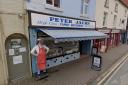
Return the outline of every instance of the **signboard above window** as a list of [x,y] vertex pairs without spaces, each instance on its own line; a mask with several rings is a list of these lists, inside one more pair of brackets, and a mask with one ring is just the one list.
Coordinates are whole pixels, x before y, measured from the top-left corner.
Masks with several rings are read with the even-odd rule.
[[44,27],[42,26],[51,27],[61,27],[76,28],[88,28],[95,29],[95,21],[84,20],[71,18],[67,18],[56,16],[43,14],[33,13],[31,13],[31,25],[34,26],[39,26]]

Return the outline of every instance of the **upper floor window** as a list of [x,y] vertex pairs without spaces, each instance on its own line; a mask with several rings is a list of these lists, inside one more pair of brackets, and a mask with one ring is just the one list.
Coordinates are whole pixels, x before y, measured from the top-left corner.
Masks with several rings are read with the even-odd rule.
[[117,20],[117,15],[114,15],[113,26],[116,26]]
[[108,13],[106,12],[104,12],[103,19],[103,26],[106,26],[107,25],[107,21]]
[[115,7],[115,11],[117,14],[118,10],[118,4],[116,2]]
[[88,14],[89,1],[91,0],[82,0],[81,9],[81,14],[84,16]]
[[60,0],[46,0],[46,3],[50,5],[53,5],[55,7],[60,7]]
[[125,9],[125,18],[127,15],[127,9]]
[[104,7],[109,8],[109,0],[105,0],[105,3]]

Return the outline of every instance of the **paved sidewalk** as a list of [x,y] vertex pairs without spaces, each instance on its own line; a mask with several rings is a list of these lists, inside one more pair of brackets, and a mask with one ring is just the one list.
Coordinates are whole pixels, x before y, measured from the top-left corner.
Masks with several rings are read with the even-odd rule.
[[65,64],[62,65],[55,68],[58,71],[51,72],[49,73],[49,77],[46,79],[38,81],[36,81],[33,79],[28,79],[21,81],[17,82],[14,84],[9,84],[12,85],[83,85],[87,83],[90,83],[91,82],[104,72],[106,71],[106,69],[110,68],[117,60],[127,52],[128,52],[128,45],[121,45],[119,46],[111,49],[106,53],[100,55],[103,57],[103,64],[102,68],[103,67],[101,71],[95,71],[90,68],[91,66],[91,57],[84,57],[80,59],[73,62],[72,62]]

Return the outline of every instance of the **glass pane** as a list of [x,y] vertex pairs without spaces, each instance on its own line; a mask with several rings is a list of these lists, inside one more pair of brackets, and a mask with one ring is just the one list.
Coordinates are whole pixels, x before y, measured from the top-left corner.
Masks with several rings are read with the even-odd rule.
[[103,21],[103,25],[104,27],[107,23],[107,13],[104,13]]
[[88,10],[88,5],[85,5],[84,12],[86,15]]
[[74,41],[75,42],[64,42],[54,43],[54,40],[49,40],[45,39],[45,41],[44,41],[46,45],[50,48],[48,55],[47,53],[47,58],[50,58],[63,55],[66,54],[77,52],[79,51],[79,43]]
[[54,0],[54,6],[56,7],[60,7],[60,0]]
[[82,0],[81,3],[81,14],[83,14],[84,9],[83,11],[84,8],[84,4],[83,6],[84,2],[83,4],[84,0]]
[[85,4],[86,2],[88,5],[89,1],[90,0],[85,0]]
[[125,9],[125,18],[127,15],[127,9]]
[[52,5],[52,0],[46,0],[46,3]]
[[114,15],[114,20],[113,25],[115,26],[116,25],[117,17],[118,16]]
[[118,12],[118,4],[116,2],[115,8],[115,12]]
[[105,3],[105,7],[109,7],[109,0],[106,0]]

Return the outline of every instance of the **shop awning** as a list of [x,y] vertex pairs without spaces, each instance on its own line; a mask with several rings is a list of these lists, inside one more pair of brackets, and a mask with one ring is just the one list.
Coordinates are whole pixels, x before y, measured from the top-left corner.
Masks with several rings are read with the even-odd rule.
[[53,38],[58,41],[73,41],[84,40],[99,39],[105,38],[109,37],[105,34],[104,33],[93,30],[89,31],[91,30],[79,30],[73,29],[75,30],[69,29],[64,29],[66,30],[58,29],[60,30],[56,29],[38,29],[40,30]]

